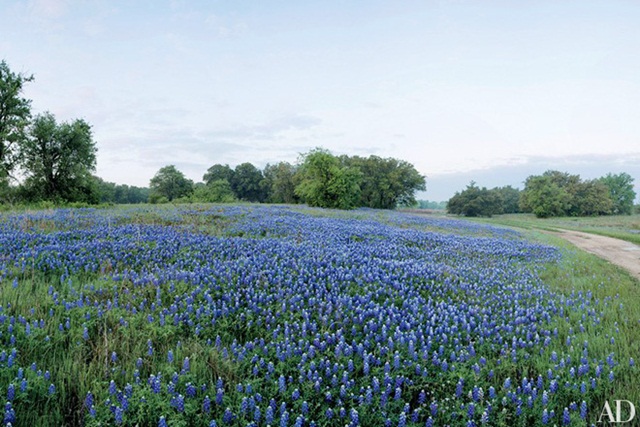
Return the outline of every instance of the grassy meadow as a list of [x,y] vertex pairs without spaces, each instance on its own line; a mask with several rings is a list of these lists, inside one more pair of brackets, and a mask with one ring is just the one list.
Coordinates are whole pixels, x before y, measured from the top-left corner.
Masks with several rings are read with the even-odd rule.
[[567,217],[539,219],[532,214],[507,214],[481,220],[489,223],[527,229],[541,229],[551,231],[562,229],[581,231],[625,240],[636,244],[640,244],[640,214],[628,215],[618,215],[587,217]]
[[640,385],[636,361],[640,353],[640,283],[616,267],[532,228],[521,231],[466,221],[363,209],[349,212],[282,206],[234,205],[187,205],[175,207],[132,207],[112,209],[67,209],[2,213],[0,217],[0,388],[3,425],[277,426],[491,426],[596,425],[605,401],[624,399],[640,404]]

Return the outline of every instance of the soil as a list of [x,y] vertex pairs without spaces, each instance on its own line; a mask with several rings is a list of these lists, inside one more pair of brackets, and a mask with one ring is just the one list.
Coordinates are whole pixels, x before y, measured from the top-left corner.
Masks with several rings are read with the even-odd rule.
[[629,271],[635,278],[640,279],[640,246],[619,239],[575,231],[565,230],[561,230],[557,233],[551,233],[570,242],[579,248],[596,255],[604,259]]

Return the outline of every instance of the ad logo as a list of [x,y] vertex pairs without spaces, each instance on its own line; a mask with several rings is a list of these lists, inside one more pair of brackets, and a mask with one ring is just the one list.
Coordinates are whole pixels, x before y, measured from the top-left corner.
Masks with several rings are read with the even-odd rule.
[[[635,407],[633,403],[627,400],[614,400],[615,404],[615,416],[608,401],[606,401],[603,409],[597,422],[602,424],[603,420],[610,423],[626,423],[630,422],[635,418],[636,412]],[[623,420],[622,405],[623,403],[627,404],[628,408],[628,412],[624,415],[628,418]]]

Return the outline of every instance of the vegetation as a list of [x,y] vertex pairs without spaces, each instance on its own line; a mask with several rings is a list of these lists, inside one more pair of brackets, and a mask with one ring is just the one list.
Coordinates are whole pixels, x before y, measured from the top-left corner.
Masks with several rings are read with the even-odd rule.
[[564,172],[549,170],[541,175],[528,177],[520,199],[520,206],[523,212],[530,212],[541,218],[564,216],[588,216],[605,215],[615,213],[631,214],[635,194],[633,187],[633,178],[624,173],[617,175],[610,174],[598,180],[582,181],[578,175],[574,175]]
[[4,60],[0,62],[0,190],[6,193],[10,179],[20,157],[20,148],[27,138],[26,132],[31,117],[30,100],[22,97],[22,93],[25,83],[33,81],[33,76],[28,76],[12,72],[7,64]]
[[574,250],[553,237],[530,231],[526,238],[510,230],[457,220],[418,217],[385,211],[334,212],[301,207],[219,206],[163,206],[94,210],[57,210],[5,214],[0,217],[0,390],[3,424],[40,426],[57,425],[225,426],[268,425],[368,426],[483,425],[499,426],[590,425],[596,422],[606,399],[640,400],[636,359],[640,346],[638,283],[620,270],[592,256]]
[[462,215],[469,217],[483,216],[488,217],[498,214],[518,212],[518,207],[519,191],[510,186],[498,187],[489,190],[485,187],[479,188],[473,180],[464,191],[458,192],[448,201],[446,206],[448,213]]
[[160,169],[150,181],[150,201],[153,203],[160,203],[164,201],[172,202],[175,199],[188,196],[193,192],[193,182],[185,177],[183,173],[176,169],[175,165],[169,165]]
[[[193,184],[185,183],[186,188],[191,184],[192,193],[187,191],[179,197],[169,198],[168,194],[156,191],[152,193],[157,201],[199,202],[232,202],[237,200],[252,202],[285,203],[304,203],[314,207],[349,209],[360,207],[367,207],[383,209],[392,209],[398,206],[412,206],[416,204],[414,196],[416,190],[425,190],[425,178],[418,173],[412,165],[404,161],[390,158],[384,159],[373,155],[367,158],[343,156],[337,157],[321,147],[301,155],[299,163],[295,165],[284,162],[266,166],[263,172],[248,162],[240,164],[233,169],[228,165],[216,164],[210,167],[203,177],[203,183]],[[173,170],[172,175],[179,171]]]
[[490,216],[498,214],[508,214],[521,212],[532,213],[539,218],[570,216],[594,216],[614,214],[631,214],[633,210],[633,202],[636,195],[633,189],[633,178],[626,173],[616,174],[609,174],[597,180],[581,180],[580,176],[558,171],[549,170],[540,175],[532,175],[527,178],[524,190],[520,191],[510,186],[496,188],[489,190],[484,187],[478,188],[473,181],[464,191],[455,194],[447,203],[447,209],[449,213],[468,216]]
[[54,116],[48,112],[36,117],[31,124],[28,137],[24,140],[20,151],[22,165],[27,176],[23,188],[31,200],[74,201],[92,203],[99,203],[99,195],[91,173],[95,170],[97,149],[93,140],[90,126],[83,120],[76,120],[70,123],[57,123]]
[[631,242],[640,245],[640,212],[632,215],[617,215],[594,217],[560,217],[540,219],[531,214],[501,215],[488,220],[490,224],[497,224],[524,229],[552,231],[558,231],[563,229],[579,231],[611,237]]

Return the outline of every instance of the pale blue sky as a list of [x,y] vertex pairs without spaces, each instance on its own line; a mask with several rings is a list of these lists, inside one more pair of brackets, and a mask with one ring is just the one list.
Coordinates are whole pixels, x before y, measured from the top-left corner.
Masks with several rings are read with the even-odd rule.
[[62,121],[82,117],[91,122],[99,149],[97,174],[110,181],[145,186],[159,167],[172,163],[197,182],[211,164],[251,162],[259,167],[281,160],[295,162],[299,154],[321,145],[337,154],[390,156],[407,160],[428,177],[426,199],[444,200],[463,187],[458,181],[474,176],[480,185],[520,184],[529,173],[541,173],[549,166],[592,178],[608,172],[627,171],[640,180],[640,1],[219,1],[1,0],[0,5],[0,56],[15,70],[36,75],[25,91],[37,113],[48,109]]

